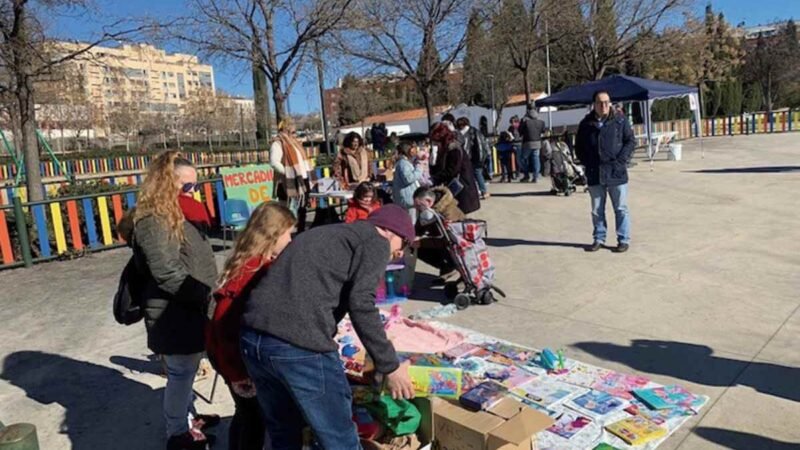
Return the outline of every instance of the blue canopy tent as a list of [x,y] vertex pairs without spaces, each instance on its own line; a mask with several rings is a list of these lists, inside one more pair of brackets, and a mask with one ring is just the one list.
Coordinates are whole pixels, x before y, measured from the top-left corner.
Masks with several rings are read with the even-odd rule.
[[615,75],[599,80],[572,87],[560,92],[536,101],[537,107],[551,106],[592,105],[594,93],[601,90],[608,92],[613,102],[639,102],[642,107],[647,135],[648,147],[648,155],[652,164],[655,155],[652,146],[652,130],[651,109],[654,100],[659,99],[685,97],[689,98],[691,108],[694,114],[697,135],[700,136],[699,129],[701,122],[698,91],[696,87],[686,86],[622,75]]

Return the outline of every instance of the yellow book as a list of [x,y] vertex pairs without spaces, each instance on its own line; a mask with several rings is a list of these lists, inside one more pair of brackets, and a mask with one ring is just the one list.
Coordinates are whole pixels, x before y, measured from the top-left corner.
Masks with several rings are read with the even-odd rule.
[[664,437],[667,433],[666,428],[659,426],[645,418],[640,416],[633,416],[605,426],[605,428],[611,433],[619,437],[629,444],[636,446]]

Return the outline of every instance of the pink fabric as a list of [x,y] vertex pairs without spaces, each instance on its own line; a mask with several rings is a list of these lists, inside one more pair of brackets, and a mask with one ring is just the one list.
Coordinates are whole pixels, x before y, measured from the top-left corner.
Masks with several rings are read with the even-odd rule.
[[462,334],[452,331],[439,330],[426,323],[420,322],[416,322],[407,318],[394,316],[390,320],[386,325],[386,333],[397,351],[401,352],[418,353],[441,353],[464,342],[465,338]]

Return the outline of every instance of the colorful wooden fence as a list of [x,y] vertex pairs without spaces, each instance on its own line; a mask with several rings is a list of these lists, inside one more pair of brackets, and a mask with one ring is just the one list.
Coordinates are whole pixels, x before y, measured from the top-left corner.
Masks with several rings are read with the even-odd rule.
[[[11,203],[0,207],[0,270],[43,262],[63,257],[120,247],[125,244],[117,232],[117,226],[126,211],[136,204],[138,188],[116,192],[48,200],[40,202],[27,202],[20,190],[11,193]],[[195,198],[204,203],[217,224],[224,225],[225,195],[222,179],[216,178],[201,183]],[[322,199],[312,201],[311,208],[341,206],[336,199]],[[317,167],[312,174],[313,180],[332,175],[330,167]],[[376,161],[372,170],[377,170],[382,163]],[[18,200],[14,201],[15,193]]]

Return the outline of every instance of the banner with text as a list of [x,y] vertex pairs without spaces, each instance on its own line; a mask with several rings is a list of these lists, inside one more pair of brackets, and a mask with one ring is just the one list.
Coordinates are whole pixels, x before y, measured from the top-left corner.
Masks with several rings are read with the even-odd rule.
[[228,199],[240,199],[246,201],[251,211],[261,204],[272,200],[274,181],[274,173],[272,167],[267,164],[262,165],[254,165],[242,167],[222,168],[220,171],[225,188],[225,192]]

